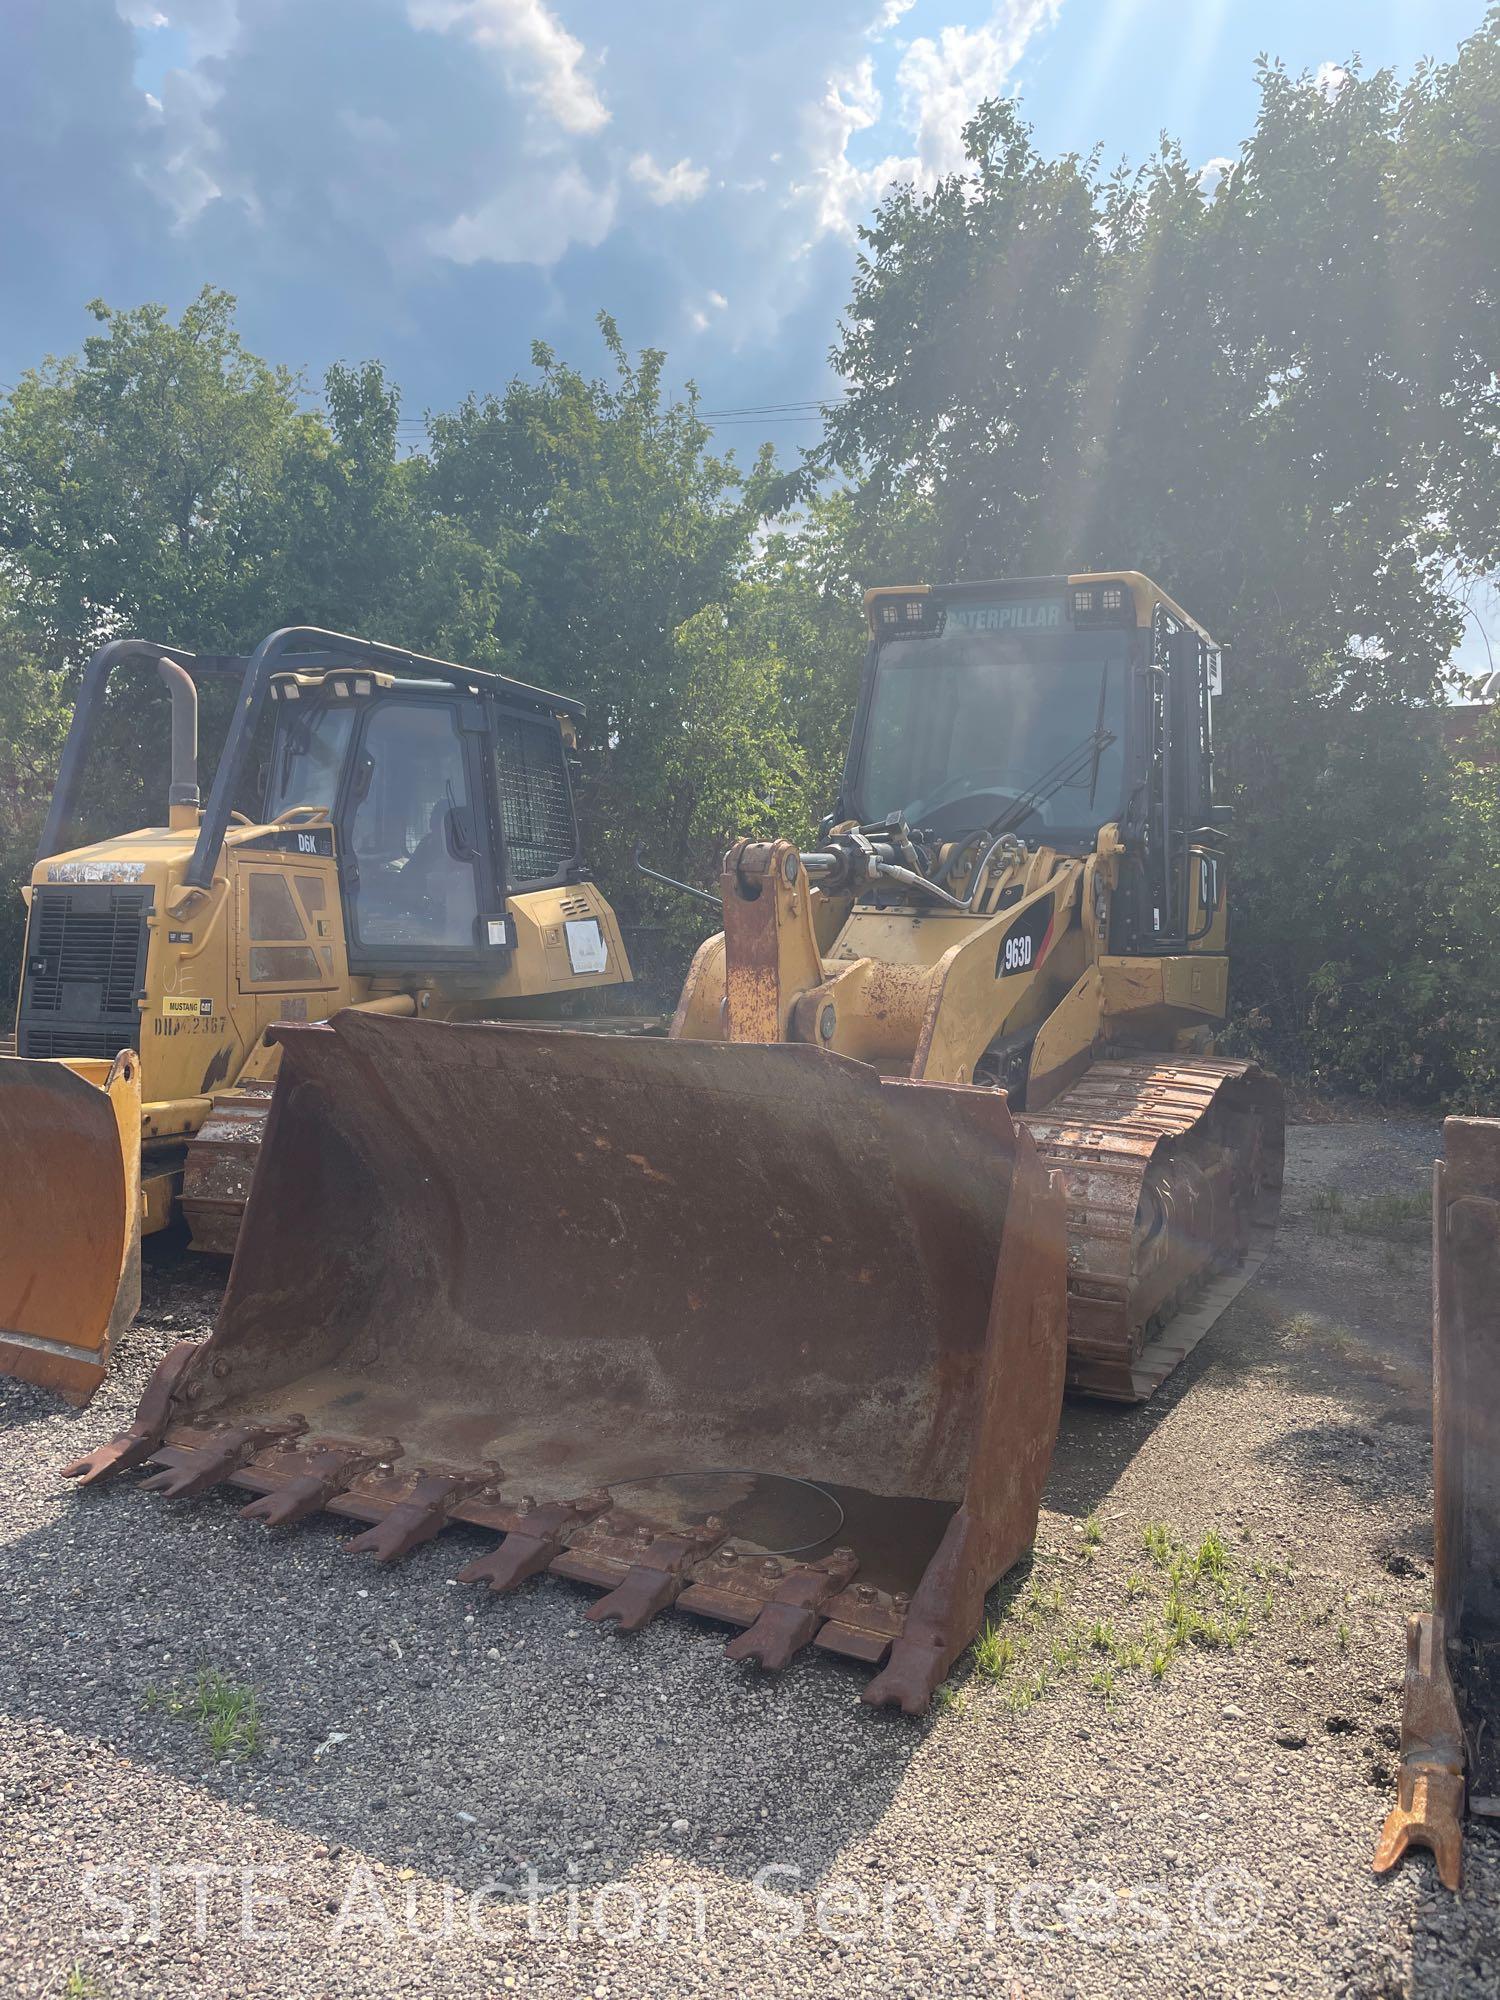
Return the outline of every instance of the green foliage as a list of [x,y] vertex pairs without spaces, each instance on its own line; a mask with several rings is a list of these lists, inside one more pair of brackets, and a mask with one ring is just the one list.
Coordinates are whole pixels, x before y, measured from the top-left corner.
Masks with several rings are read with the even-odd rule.
[[36,663],[8,606],[0,596],[0,888],[5,892],[0,907],[0,994],[12,992],[18,979],[25,910],[11,886],[28,876],[49,799],[56,762],[66,730],[67,703],[61,674]]
[[1139,172],[1102,173],[1097,157],[1044,160],[1011,101],[984,105],[966,130],[967,165],[928,194],[898,188],[869,225],[836,355],[846,394],[831,416],[821,461],[858,483],[851,509],[851,565],[872,582],[901,572],[972,578],[1130,564],[1152,574],[1231,646],[1220,733],[1239,808],[1233,893],[1240,1042],[1315,1083],[1475,1104],[1492,1094],[1500,1061],[1494,1018],[1500,854],[1493,764],[1456,769],[1431,708],[1460,628],[1463,584],[1500,563],[1500,377],[1494,281],[1500,190],[1500,9],[1448,64],[1423,64],[1403,89],[1389,72],[1351,76],[1336,92],[1266,64],[1256,128],[1210,199],[1171,142]]

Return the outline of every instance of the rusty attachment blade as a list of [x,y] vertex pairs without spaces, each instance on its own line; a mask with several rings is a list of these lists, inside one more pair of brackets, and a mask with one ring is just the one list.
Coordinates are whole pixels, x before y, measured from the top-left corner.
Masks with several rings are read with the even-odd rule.
[[197,1341],[178,1342],[161,1361],[149,1381],[131,1424],[102,1446],[60,1467],[60,1475],[86,1486],[106,1481],[151,1460],[162,1445],[173,1411],[174,1398],[187,1367],[202,1345]]
[[[325,1027],[286,1028],[264,1146],[191,1425],[244,1425],[296,1410],[321,1435],[402,1440],[402,1469],[370,1470],[324,1501],[329,1512],[374,1525],[351,1546],[389,1558],[455,1522],[499,1528],[506,1541],[464,1574],[501,1590],[544,1568],[605,1594],[593,1611],[632,1630],[679,1600],[717,1616],[700,1592],[706,1562],[727,1542],[752,1559],[816,1567],[841,1548],[893,1611],[883,1634],[859,1628],[862,1657],[900,1674],[907,1701],[935,1686],[978,1628],[986,1589],[1030,1546],[1062,1397],[1066,1270],[1062,1198],[999,1092],[897,1081],[812,1045],[738,1046],[346,1014]],[[785,1654],[816,1613],[837,1632],[842,1585],[816,1604],[785,1601],[756,1639],[768,1661]],[[609,1551],[602,1507],[583,1514],[579,1497],[603,1494],[630,1532]],[[911,1615],[929,1620],[918,1663],[901,1665]]]
[[1463,1809],[1500,1817],[1500,1320],[1494,1304],[1500,1292],[1500,1120],[1449,1118],[1444,1125],[1445,1158],[1435,1163],[1433,1183],[1433,1420],[1435,1539],[1433,1611],[1409,1621],[1397,1804],[1387,1820],[1375,1857],[1376,1870],[1388,1869],[1414,1844],[1433,1850],[1442,1884],[1456,1891],[1461,1881]]

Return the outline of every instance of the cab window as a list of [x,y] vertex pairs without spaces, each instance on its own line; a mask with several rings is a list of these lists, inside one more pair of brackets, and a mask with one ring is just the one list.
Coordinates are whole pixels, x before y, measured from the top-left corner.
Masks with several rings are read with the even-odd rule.
[[347,848],[353,867],[346,870],[353,934],[361,947],[472,949],[476,943],[479,900],[473,811],[463,739],[453,703],[377,703],[366,723],[355,766]]
[[268,821],[295,807],[321,808],[332,814],[355,715],[347,700],[335,706],[321,702],[303,704],[281,703],[280,728],[274,745],[264,815]]

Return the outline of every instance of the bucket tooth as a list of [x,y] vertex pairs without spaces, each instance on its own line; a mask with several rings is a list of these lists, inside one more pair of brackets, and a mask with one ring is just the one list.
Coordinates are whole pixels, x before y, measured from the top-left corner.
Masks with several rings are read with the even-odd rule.
[[173,1398],[187,1366],[202,1345],[197,1341],[178,1342],[157,1366],[145,1389],[132,1424],[105,1444],[61,1467],[61,1477],[77,1480],[83,1486],[101,1483],[151,1460],[162,1445],[173,1411]]
[[227,1427],[201,1446],[166,1445],[154,1455],[153,1463],[163,1464],[165,1468],[142,1482],[142,1490],[157,1492],[170,1499],[192,1499],[233,1476],[254,1454],[300,1434],[306,1428],[304,1420],[295,1416],[275,1423]]
[[399,1454],[400,1444],[393,1438],[373,1444],[317,1436],[302,1441],[298,1447],[279,1452],[264,1465],[255,1469],[255,1477],[269,1482],[267,1490],[239,1510],[241,1519],[262,1521],[268,1528],[292,1525],[324,1509],[336,1495],[346,1491],[360,1477]]
[[[754,1660],[768,1671],[783,1670],[797,1653],[811,1643],[823,1621],[823,1606],[851,1582],[857,1565],[852,1551],[840,1550],[817,1564],[797,1564],[779,1581],[752,1624],[726,1645],[726,1657],[732,1661]],[[773,1562],[778,1571],[784,1566],[774,1557],[760,1563],[761,1573],[774,1581]]]
[[1435,1856],[1440,1882],[1451,1891],[1459,1890],[1462,1871],[1462,1820],[1465,1798],[1465,1739],[1447,1659],[1445,1618],[1437,1612],[1410,1617],[1407,1629],[1407,1658],[1397,1802],[1385,1821],[1373,1862],[1376,1873],[1391,1870],[1412,1845],[1427,1846]]
[[515,1525],[506,1527],[503,1541],[489,1554],[465,1566],[456,1576],[459,1583],[484,1583],[493,1594],[505,1594],[518,1588],[523,1582],[548,1569],[563,1550],[567,1534],[609,1506],[607,1492],[572,1501],[539,1505],[524,1499],[510,1512]]
[[417,1469],[408,1493],[369,1529],[342,1546],[345,1554],[371,1553],[382,1563],[393,1562],[440,1533],[457,1507],[467,1498],[495,1487],[505,1477],[502,1469],[491,1465],[480,1470],[461,1473]]
[[726,1538],[723,1522],[712,1515],[701,1527],[664,1528],[643,1517],[613,1515],[600,1524],[589,1524],[569,1538],[569,1547],[549,1565],[555,1573],[598,1586],[613,1585],[584,1614],[593,1623],[617,1621],[622,1631],[638,1631],[677,1600],[689,1582],[692,1566]]

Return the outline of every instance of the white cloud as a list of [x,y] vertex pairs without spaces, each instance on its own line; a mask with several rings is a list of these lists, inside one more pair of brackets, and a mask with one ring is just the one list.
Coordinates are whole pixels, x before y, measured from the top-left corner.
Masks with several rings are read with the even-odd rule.
[[583,44],[564,27],[541,0],[408,0],[407,15],[415,27],[443,32],[462,28],[477,45],[496,47],[515,61],[521,84],[562,129],[579,134],[596,132],[609,122],[610,114],[582,67],[586,54]]
[[217,139],[213,128],[213,114],[222,94],[219,88],[208,81],[196,67],[171,69],[163,79],[160,98],[144,92],[147,109],[163,126],[166,144],[159,168],[146,176],[147,183],[172,212],[174,230],[182,231],[222,192],[216,166]]
[[866,31],[871,39],[878,39],[890,31],[911,9],[916,0],[884,0],[881,9]]
[[1214,156],[1205,162],[1199,169],[1196,176],[1196,186],[1206,196],[1211,197],[1223,181],[1234,172],[1238,162],[1227,156]]
[[187,39],[189,61],[195,63],[205,57],[222,55],[233,45],[239,30],[238,0],[162,0],[116,0],[116,13],[135,29],[149,31],[170,27],[181,32]]
[[613,225],[617,196],[613,183],[595,188],[575,164],[569,163],[509,183],[480,206],[427,235],[430,249],[464,267],[482,262],[551,266],[573,246],[597,247]]
[[686,156],[665,169],[657,163],[648,150],[635,155],[629,162],[629,172],[632,178],[645,189],[652,202],[660,206],[673,205],[697,200],[706,190],[709,176],[707,167],[694,167]]
[[848,159],[850,140],[873,127],[881,116],[884,101],[875,83],[873,59],[865,56],[851,71],[829,77],[822,99],[806,111],[805,122],[809,178],[792,186],[792,196],[807,196],[812,200],[815,236],[831,232],[853,235],[855,216],[865,211],[884,189],[901,163],[890,159],[862,169]]
[[1349,72],[1342,65],[1330,60],[1320,64],[1315,73],[1314,81],[1316,86],[1331,103],[1350,80]]
[[902,95],[904,121],[915,136],[920,181],[926,186],[963,165],[962,129],[980,101],[1000,95],[1035,32],[1054,21],[1062,0],[1004,0],[984,26],[971,30],[961,26],[943,27],[936,40],[925,36],[913,41],[903,55],[897,75]]
[[814,236],[835,232],[852,238],[858,221],[898,182],[908,181],[926,189],[964,164],[962,129],[980,102],[1001,93],[1035,33],[1054,21],[1062,0],[1000,0],[986,25],[972,30],[962,26],[944,27],[936,38],[919,36],[905,48],[895,74],[901,100],[901,122],[911,136],[915,150],[861,165],[849,158],[850,141],[879,123],[884,107],[870,56],[862,59],[853,70],[830,76],[821,100],[807,109],[804,122],[808,174],[791,188],[792,197],[808,197],[813,204]]
[[726,295],[711,289],[706,295],[705,306],[690,309],[688,316],[690,326],[696,333],[706,331],[711,323],[711,313],[705,307],[717,312],[725,311],[729,307]]

